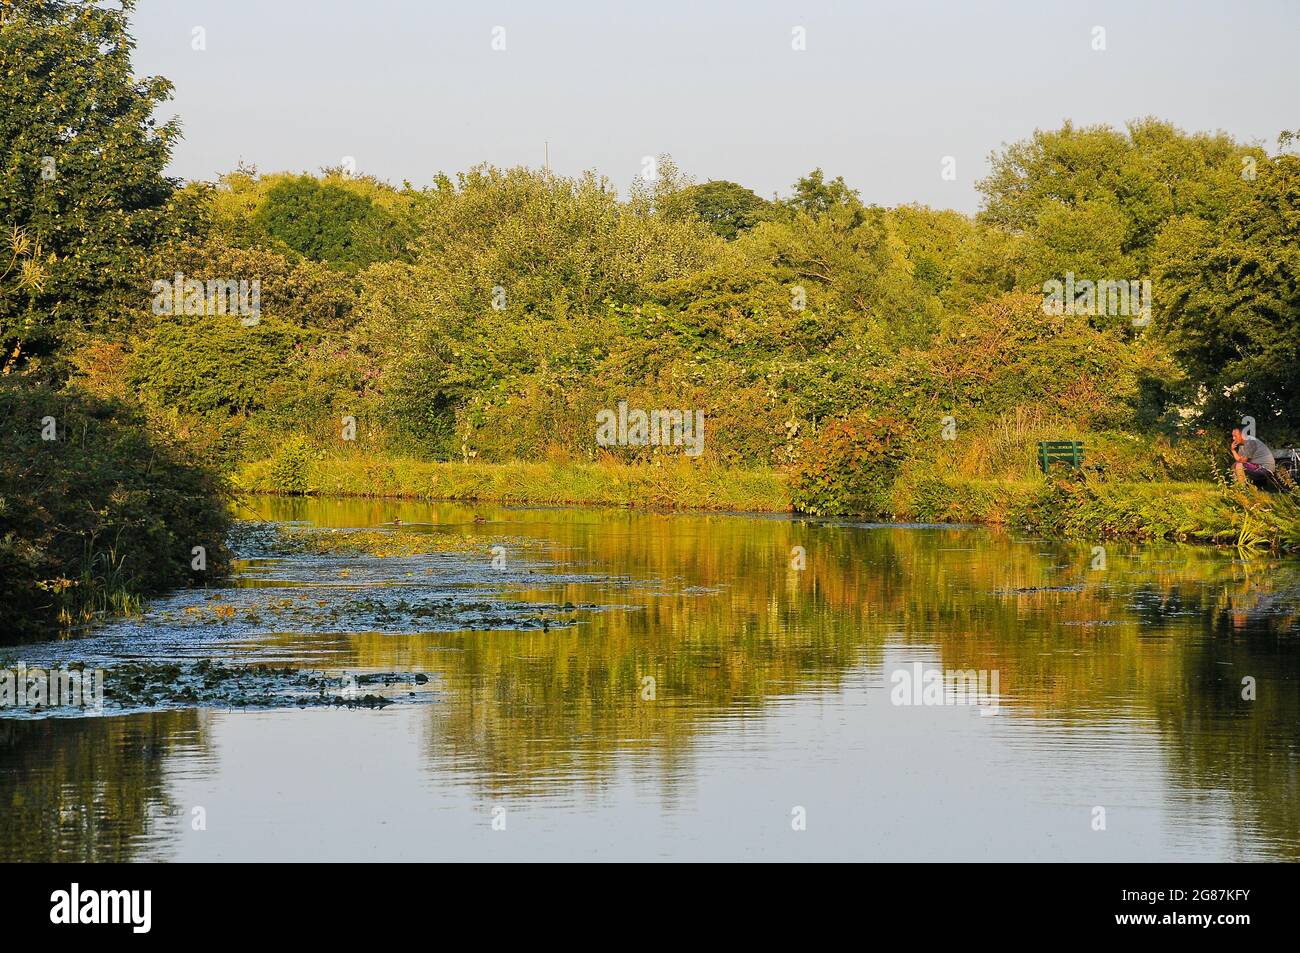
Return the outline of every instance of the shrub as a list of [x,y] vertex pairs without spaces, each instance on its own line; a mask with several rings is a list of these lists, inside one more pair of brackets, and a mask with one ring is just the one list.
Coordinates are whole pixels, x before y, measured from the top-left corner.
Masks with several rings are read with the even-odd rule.
[[358,239],[357,229],[365,225],[369,219],[386,220],[386,214],[364,195],[329,181],[322,182],[308,175],[281,181],[267,192],[264,203],[256,215],[256,222],[272,239],[313,260],[326,262],[332,267],[355,271],[371,263]]
[[[0,384],[0,596],[0,637],[44,635],[51,627],[87,620],[102,611],[123,611],[138,604],[142,596],[193,581],[220,578],[229,568],[224,541],[230,520],[222,482],[181,448],[151,430],[142,413],[134,405],[12,378]],[[206,572],[198,578],[191,567],[195,545],[206,549]],[[43,420],[53,417],[57,440],[42,439]]]
[[271,459],[269,475],[271,486],[276,492],[291,494],[304,494],[314,490],[309,473],[317,454],[310,447],[306,439],[300,435],[294,435],[282,443],[276,450]]
[[855,415],[851,417],[829,422],[805,442],[791,484],[792,503],[797,510],[819,516],[862,515],[876,516],[888,514],[893,484],[904,456],[903,425],[893,418],[877,418]]
[[127,363],[128,382],[158,404],[194,414],[243,413],[264,409],[272,385],[295,374],[293,363],[296,347],[304,337],[290,326],[265,322],[253,327],[242,327],[236,317],[223,316],[189,320],[183,319],[161,321],[139,344]]

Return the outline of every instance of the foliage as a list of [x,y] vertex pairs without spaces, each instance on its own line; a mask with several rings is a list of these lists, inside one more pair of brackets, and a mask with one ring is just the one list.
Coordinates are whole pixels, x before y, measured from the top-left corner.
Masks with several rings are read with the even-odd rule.
[[[1257,154],[1223,136],[1187,135],[1167,124],[1142,119],[1120,132],[1104,127],[1040,133],[996,156],[980,219],[911,205],[889,210],[866,206],[845,182],[816,170],[796,181],[788,199],[768,204],[730,182],[689,183],[668,157],[659,157],[657,179],[636,182],[627,201],[596,175],[568,178],[522,169],[476,168],[415,192],[328,170],[319,178],[238,170],[187,206],[207,209],[207,231],[171,245],[161,260],[199,274],[262,273],[268,313],[317,334],[293,361],[269,361],[258,383],[270,406],[223,402],[247,414],[243,456],[294,431],[328,447],[340,412],[363,419],[371,448],[429,459],[502,461],[541,456],[659,461],[665,448],[600,448],[594,443],[594,415],[626,399],[632,407],[700,409],[708,422],[707,459],[744,467],[786,465],[797,459],[802,438],[822,422],[860,409],[899,418],[915,433],[919,457],[936,461],[950,454],[936,438],[941,420],[952,415],[975,458],[996,444],[1004,420],[1033,413],[1047,436],[1112,434],[1097,464],[1144,478],[1122,451],[1125,438],[1151,447],[1203,424],[1185,405],[1208,371],[1174,361],[1163,333],[1136,333],[1127,322],[1046,313],[1040,303],[1042,278],[1068,271],[1136,277],[1152,257],[1156,235],[1174,234],[1186,215],[1225,216],[1242,193],[1238,163]],[[337,226],[367,203],[400,223],[400,248],[351,276],[328,270],[295,301],[274,290],[310,286],[304,267],[322,268],[265,227],[281,195],[311,203],[327,193],[340,201]],[[175,391],[151,390],[151,401],[184,412],[209,404],[210,389],[196,378]],[[1153,473],[1205,476],[1206,468],[1172,446]],[[1033,463],[1021,444],[1002,443],[1018,469]]]
[[610,305],[639,302],[653,284],[697,269],[720,242],[701,223],[652,213],[647,200],[621,204],[613,190],[592,175],[573,180],[518,169],[505,172],[484,167],[460,176],[457,185],[446,179],[416,202],[413,215],[419,230],[411,245],[415,263],[377,265],[361,275],[361,300],[366,319],[353,340],[383,368],[384,413],[405,432],[431,441],[430,452],[445,453],[457,410],[469,412],[473,397],[491,399],[495,388],[518,389],[532,375],[593,375],[615,340],[608,316]]
[[906,454],[905,428],[901,422],[890,418],[873,418],[858,414],[846,418],[828,421],[819,432],[806,441],[801,458],[791,480],[791,500],[797,510],[819,516],[863,515],[874,516],[889,515],[892,488]]
[[269,461],[268,476],[275,491],[291,494],[304,494],[314,488],[308,473],[316,455],[302,435],[293,435],[277,446]]
[[307,338],[294,327],[268,320],[250,328],[242,326],[237,316],[213,316],[196,319],[182,318],[160,322],[137,346],[127,366],[127,381],[157,402],[190,414],[246,414],[267,408],[277,396],[276,389],[292,372],[297,350]]
[[[7,356],[48,357],[76,328],[89,327],[101,331],[113,327],[136,301],[133,291],[143,256],[164,237],[164,208],[175,184],[163,174],[180,129],[174,121],[159,125],[152,116],[155,107],[169,97],[172,85],[163,78],[136,79],[129,64],[134,41],[127,27],[134,0],[114,9],[68,0],[14,0],[0,10],[0,146],[0,223],[7,233],[18,228],[32,245],[26,268],[0,272],[0,344]],[[41,282],[22,281],[35,266],[44,272]]]
[[794,183],[793,194],[782,203],[788,209],[815,217],[827,215],[837,211],[848,211],[854,219],[853,223],[857,225],[864,210],[858,192],[847,185],[841,175],[828,182],[821,168],[816,168],[806,176],[802,177]]
[[693,214],[706,222],[714,233],[729,241],[773,215],[772,205],[738,183],[722,180],[715,180],[701,184],[689,186],[683,190],[683,199],[688,203]]
[[977,184],[985,199],[981,220],[1014,233],[1032,236],[1036,246],[1025,284],[1032,287],[1051,277],[1060,278],[1062,267],[1083,277],[1116,279],[1147,274],[1149,252],[1163,223],[1186,213],[1216,221],[1247,186],[1242,174],[1248,158],[1263,159],[1262,149],[1241,145],[1224,134],[1187,134],[1170,124],[1149,118],[1131,122],[1123,132],[1108,126],[1077,127],[1068,121],[1058,130],[1036,131],[1030,139],[1010,145],[993,156],[991,174]]
[[1256,179],[1217,223],[1191,215],[1174,220],[1161,234],[1155,249],[1161,296],[1157,315],[1191,378],[1208,392],[1207,417],[1226,423],[1247,414],[1258,418],[1262,435],[1270,430],[1300,437],[1300,157],[1283,155],[1258,164]]
[[[151,428],[135,406],[11,377],[0,383],[0,580],[0,636],[30,636],[55,623],[80,623],[98,612],[130,609],[142,595],[177,586],[221,577],[228,565],[224,542],[229,519],[222,485],[182,447]],[[194,546],[206,547],[206,573],[191,571]],[[45,440],[50,417],[58,439]]]
[[294,260],[321,260],[350,274],[378,261],[408,260],[406,246],[412,234],[411,213],[419,193],[407,187],[399,190],[371,176],[350,174],[339,168],[325,169],[319,177],[282,172],[266,174],[242,165],[211,183],[192,183],[185,188],[203,190],[206,201],[206,225],[190,235],[205,235],[242,248],[263,247]]
[[[178,272],[187,279],[210,280],[259,281],[260,316],[318,332],[343,332],[353,324],[357,292],[352,280],[320,263],[293,259],[262,246],[247,248],[232,244],[218,234],[203,240],[185,239],[167,246],[152,258],[148,283],[141,282],[141,300],[151,300],[150,283],[157,279],[173,281]],[[146,316],[142,322],[147,325],[152,322]]]
[[385,212],[366,196],[335,181],[323,181],[305,175],[279,182],[269,189],[254,219],[255,226],[263,231],[272,242],[278,242],[309,259],[324,262],[333,267],[354,271],[374,262],[367,254],[361,237],[366,229],[382,230],[387,224]]

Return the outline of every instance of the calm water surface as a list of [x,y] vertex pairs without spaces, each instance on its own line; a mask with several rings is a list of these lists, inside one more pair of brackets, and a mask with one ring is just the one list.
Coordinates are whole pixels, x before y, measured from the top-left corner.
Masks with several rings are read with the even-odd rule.
[[[231,589],[181,592],[83,639],[0,651],[9,662],[215,657],[341,672],[425,671],[436,690],[424,701],[381,710],[168,710],[96,717],[0,720],[0,859],[124,860],[564,859],[601,858],[1192,860],[1300,859],[1300,564],[1192,548],[1107,546],[1102,570],[1090,545],[1047,542],[982,529],[815,524],[780,518],[362,501],[259,499],[242,503],[243,516],[324,528],[373,528],[397,518],[449,545],[433,555],[271,555],[247,543]],[[998,673],[997,715],[970,705],[893,705],[893,673],[915,665]],[[807,568],[792,569],[792,547],[804,547]],[[215,604],[236,606],[232,619],[204,611]],[[193,830],[194,808],[205,812],[206,830]],[[1249,676],[1257,698],[1241,698]]]

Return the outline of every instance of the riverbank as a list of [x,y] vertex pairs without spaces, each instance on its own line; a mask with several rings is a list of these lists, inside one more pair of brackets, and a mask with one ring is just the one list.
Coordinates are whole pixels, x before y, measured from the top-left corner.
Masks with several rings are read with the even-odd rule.
[[1208,482],[1076,482],[1064,480],[973,480],[926,476],[901,479],[894,493],[896,515],[924,522],[966,522],[1017,527],[1046,536],[1077,539],[1169,540],[1190,543],[1235,546],[1241,550],[1300,551],[1300,507],[1294,496],[1265,494],[1250,487],[1227,486]]
[[[497,502],[519,505],[583,505],[749,512],[791,512],[792,506],[787,475],[778,470],[729,468],[678,460],[650,466],[609,462],[513,462],[500,464],[432,462],[401,458],[307,453],[290,465],[283,457],[250,463],[239,470],[234,483],[245,492]],[[1014,527],[1049,536],[1076,539],[1166,540],[1288,552],[1300,550],[1300,507],[1293,498],[1207,482],[1120,482],[1029,479],[967,479],[930,475],[911,468],[896,481],[887,518],[912,522],[967,523]]]
[[785,475],[771,469],[736,469],[675,459],[659,465],[630,465],[610,461],[588,462],[557,461],[486,463],[431,462],[399,457],[303,453],[292,460],[282,456],[245,465],[235,473],[235,486],[247,492],[494,502],[550,506],[579,504],[664,509],[778,512],[791,510]]

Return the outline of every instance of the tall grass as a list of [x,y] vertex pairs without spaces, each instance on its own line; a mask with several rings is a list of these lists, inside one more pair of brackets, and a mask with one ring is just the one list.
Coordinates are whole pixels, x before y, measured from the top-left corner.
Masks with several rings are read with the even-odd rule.
[[250,492],[302,492],[325,495],[423,498],[459,501],[482,500],[541,505],[587,504],[665,508],[750,511],[786,511],[791,508],[784,474],[770,469],[736,469],[679,458],[652,465],[631,465],[603,459],[595,462],[554,460],[495,464],[422,461],[410,458],[322,452],[300,461],[296,471],[275,458],[246,465],[236,474],[235,485]]
[[[917,454],[918,463],[932,463],[934,471],[977,480],[995,479],[1017,481],[1041,480],[1038,461],[1038,444],[1043,441],[1074,440],[1085,444],[1085,468],[1094,475],[1104,475],[1110,479],[1133,482],[1206,480],[1216,472],[1209,452],[1213,449],[1204,439],[1173,441],[1164,437],[1133,432],[1088,430],[1036,407],[1017,406],[1014,411],[974,427],[964,428],[958,419],[958,439],[951,441],[938,440]],[[1226,465],[1227,445],[1217,448]]]
[[905,519],[935,522],[971,522],[1016,526],[1046,535],[1074,538],[1125,538],[1141,540],[1161,539],[1235,546],[1244,550],[1300,551],[1300,505],[1292,494],[1265,494],[1252,488],[1212,482],[1143,482],[1087,480],[1045,480],[1041,475],[1025,480],[975,480],[913,471],[898,482],[894,495],[894,516]]

